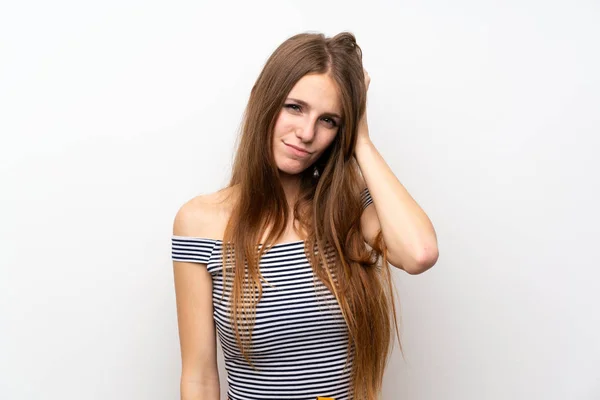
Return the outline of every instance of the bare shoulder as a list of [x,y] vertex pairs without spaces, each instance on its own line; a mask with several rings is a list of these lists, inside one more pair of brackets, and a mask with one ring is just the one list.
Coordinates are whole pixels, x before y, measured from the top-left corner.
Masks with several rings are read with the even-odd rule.
[[225,189],[212,193],[197,196],[187,201],[180,207],[175,216],[173,224],[173,234],[179,236],[213,238],[217,239],[221,238],[230,215],[234,192],[232,188],[225,188]]

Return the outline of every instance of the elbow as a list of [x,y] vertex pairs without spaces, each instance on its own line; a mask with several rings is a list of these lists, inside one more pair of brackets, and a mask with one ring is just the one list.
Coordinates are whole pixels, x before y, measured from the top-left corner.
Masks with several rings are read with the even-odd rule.
[[406,272],[411,275],[417,275],[426,271],[435,265],[438,260],[439,256],[438,246],[436,240],[432,244],[426,245],[421,245],[416,247],[410,251],[395,251],[389,248],[387,250],[387,261],[392,265]]
[[429,250],[422,251],[419,256],[415,257],[413,262],[403,268],[406,272],[412,275],[417,275],[422,273],[428,270],[433,267],[436,263],[439,257],[439,252],[437,246]]

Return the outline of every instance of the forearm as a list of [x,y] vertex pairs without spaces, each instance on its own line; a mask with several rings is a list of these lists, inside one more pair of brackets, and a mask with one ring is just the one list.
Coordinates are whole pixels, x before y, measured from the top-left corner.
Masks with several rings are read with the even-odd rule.
[[402,265],[409,266],[411,270],[420,271],[429,267],[434,264],[437,258],[437,240],[435,231],[429,218],[396,177],[381,155],[370,140],[365,139],[357,143],[355,154],[365,181],[369,190],[377,211],[384,241],[388,250],[402,260]]
[[218,378],[205,382],[195,382],[182,380],[180,386],[181,400],[220,400],[220,388],[219,379]]

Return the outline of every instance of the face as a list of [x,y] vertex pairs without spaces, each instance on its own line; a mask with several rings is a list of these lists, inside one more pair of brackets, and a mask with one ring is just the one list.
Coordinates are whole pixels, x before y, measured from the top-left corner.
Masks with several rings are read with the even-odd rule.
[[294,175],[301,172],[313,164],[334,140],[341,122],[341,106],[335,83],[327,74],[310,74],[302,77],[290,91],[278,116],[275,124],[273,138],[273,149],[275,161],[280,171],[285,174]]

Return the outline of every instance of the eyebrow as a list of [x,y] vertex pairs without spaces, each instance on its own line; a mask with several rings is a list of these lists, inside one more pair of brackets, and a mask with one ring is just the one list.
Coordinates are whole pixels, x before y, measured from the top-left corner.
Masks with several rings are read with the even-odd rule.
[[[288,98],[288,100],[291,100],[296,102],[305,107],[310,108],[310,106],[305,101],[293,98]],[[341,119],[341,116],[335,113],[326,113],[323,115],[335,117]]]

